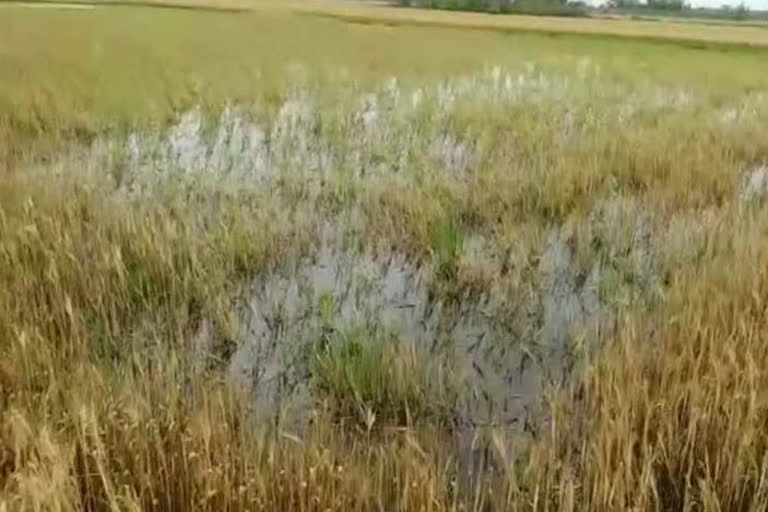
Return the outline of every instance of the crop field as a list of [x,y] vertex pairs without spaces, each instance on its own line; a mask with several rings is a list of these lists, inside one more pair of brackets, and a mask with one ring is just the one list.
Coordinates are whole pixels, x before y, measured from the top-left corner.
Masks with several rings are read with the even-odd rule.
[[336,2],[191,1],[184,5],[0,3],[0,511],[634,511],[764,511],[768,495],[768,28],[450,13]]

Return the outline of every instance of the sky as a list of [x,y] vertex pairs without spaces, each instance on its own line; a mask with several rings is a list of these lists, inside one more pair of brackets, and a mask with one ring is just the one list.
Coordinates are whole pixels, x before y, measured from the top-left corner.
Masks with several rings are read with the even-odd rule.
[[[736,6],[740,5],[742,0],[686,0],[694,7],[713,7],[718,8],[725,4]],[[768,10],[768,0],[743,0],[745,5],[749,8],[756,10]],[[586,2],[595,5],[603,3],[603,0],[594,0]]]
[[[741,4],[740,0],[690,0],[690,4],[695,7],[719,7],[724,4],[728,4],[734,6]],[[751,9],[764,10],[768,10],[768,0],[744,0],[744,4]]]

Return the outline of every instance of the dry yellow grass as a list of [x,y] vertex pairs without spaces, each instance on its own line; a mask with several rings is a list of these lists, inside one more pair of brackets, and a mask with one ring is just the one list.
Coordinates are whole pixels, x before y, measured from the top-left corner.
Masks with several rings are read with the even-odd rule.
[[[237,272],[237,260],[254,269],[265,264],[264,256],[278,257],[277,242],[300,226],[269,226],[250,209],[229,211],[224,222],[202,234],[192,229],[192,205],[121,207],[98,189],[63,187],[48,191],[2,186],[0,329],[0,510],[212,510],[500,510],[533,511],[626,510],[763,511],[766,503],[768,380],[765,340],[768,333],[767,223],[765,207],[753,212],[755,221],[741,222],[736,210],[726,211],[701,263],[679,274],[670,285],[663,319],[642,313],[625,315],[614,339],[574,384],[554,398],[552,424],[531,447],[502,428],[489,431],[477,441],[488,469],[467,482],[462,476],[453,437],[432,425],[390,425],[378,417],[372,432],[319,413],[310,429],[278,431],[253,427],[254,411],[212,372],[196,376],[190,369],[186,326],[195,317],[191,304],[203,304],[203,315]],[[15,210],[12,198],[35,197]]]
[[[273,1],[258,12],[231,14],[145,9],[75,13],[14,11],[0,21],[0,134],[26,152],[0,184],[0,512],[55,511],[470,511],[764,512],[768,503],[768,146],[764,50],[736,48],[721,52],[626,40],[521,34],[510,43],[499,32],[450,28],[361,26],[279,10]],[[487,359],[434,349],[454,334],[424,326],[430,344],[415,344],[419,334],[387,328],[373,303],[387,292],[376,277],[391,263],[406,286],[410,311],[414,296],[441,311],[443,322],[468,327],[493,322]],[[483,394],[464,386],[476,374],[510,364],[514,379],[546,358],[549,344],[565,347],[553,359],[574,361],[566,382],[536,389],[516,423],[478,420],[461,400],[476,404]],[[270,381],[232,378],[235,356],[270,332],[275,345],[306,348],[306,417],[290,423],[265,404]],[[324,273],[337,262],[364,275],[359,282]],[[332,13],[374,9],[325,4],[290,4]],[[352,283],[358,301],[345,313],[341,300]],[[320,267],[331,288],[314,287],[312,271]],[[285,60],[304,64],[284,76]],[[56,28],[29,40],[33,27]],[[306,311],[284,313],[306,298]],[[243,309],[268,326],[243,320]],[[278,370],[257,360],[252,370]],[[518,363],[505,355],[524,351]]]

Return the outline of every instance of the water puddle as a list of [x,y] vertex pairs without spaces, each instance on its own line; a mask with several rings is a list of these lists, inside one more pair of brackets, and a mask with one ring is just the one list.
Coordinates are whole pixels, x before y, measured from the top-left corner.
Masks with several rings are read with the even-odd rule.
[[[591,236],[603,246],[598,254],[583,262],[573,246],[574,230],[562,228],[553,230],[540,251],[539,263],[524,281],[503,277],[504,248],[493,246],[499,243],[476,233],[465,238],[462,259],[478,262],[496,276],[490,285],[455,302],[434,294],[437,274],[432,263],[416,263],[400,252],[377,252],[368,247],[351,244],[340,235],[345,230],[329,222],[315,251],[302,260],[291,262],[278,271],[258,276],[250,283],[232,317],[238,345],[226,370],[232,384],[252,398],[255,410],[267,418],[301,423],[312,409],[310,356],[329,323],[363,330],[371,340],[392,337],[448,367],[462,390],[454,410],[454,422],[474,427],[495,425],[522,430],[537,424],[546,416],[542,400],[548,387],[563,385],[598,341],[609,335],[614,327],[618,308],[633,305],[649,308],[659,301],[659,257],[654,247],[658,237],[650,231],[650,218],[641,214],[633,201],[613,200],[597,205],[583,236]],[[620,274],[626,281],[614,282]]]

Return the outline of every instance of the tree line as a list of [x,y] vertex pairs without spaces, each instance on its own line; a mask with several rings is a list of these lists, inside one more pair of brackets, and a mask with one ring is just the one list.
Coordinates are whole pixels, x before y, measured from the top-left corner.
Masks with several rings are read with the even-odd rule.
[[570,2],[566,0],[397,0],[400,5],[405,6],[451,10],[473,11],[478,12],[532,14],[571,16],[587,16],[587,6],[582,2]]
[[604,9],[630,13],[667,13],[700,15],[704,17],[746,19],[750,14],[749,9],[742,3],[734,8],[724,4],[720,9],[702,9],[692,8],[686,0],[609,0],[598,9],[591,7],[581,0],[399,0],[395,0],[400,6],[413,7],[495,13],[539,14],[544,15],[573,16],[588,16],[593,11]]

